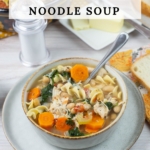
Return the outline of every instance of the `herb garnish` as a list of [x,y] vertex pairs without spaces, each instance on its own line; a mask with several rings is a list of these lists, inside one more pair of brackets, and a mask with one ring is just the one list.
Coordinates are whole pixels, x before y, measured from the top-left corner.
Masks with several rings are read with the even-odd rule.
[[68,81],[72,84],[75,84],[74,80],[70,77]]
[[55,70],[45,75],[46,76],[52,79],[51,80],[52,82],[51,81],[52,86],[54,83],[54,79],[55,75],[59,74],[58,70]]
[[54,78],[56,74],[60,73],[57,71],[59,70],[56,70],[52,71],[52,72],[50,76],[50,78]]
[[70,77],[70,72],[64,71],[60,73],[61,75],[67,79],[71,78]]
[[85,98],[84,101],[85,101],[89,104],[92,104],[90,102],[90,98]]
[[68,118],[66,121],[67,124],[71,126],[74,126],[75,123],[74,122],[72,119],[73,118]]
[[105,102],[105,104],[108,108],[110,110],[114,107],[112,103],[110,102]]
[[74,114],[72,114],[69,110],[68,112],[68,116],[69,114],[70,118],[72,118],[76,115]]
[[54,70],[51,72],[46,74],[45,76],[50,77],[48,78],[53,78],[57,73],[58,75],[58,70]]
[[42,99],[41,104],[42,104],[47,101],[48,97],[51,97],[52,95],[53,85],[49,84],[49,85],[42,89],[41,91],[41,95]]
[[83,133],[78,129],[80,128],[75,127],[75,128],[68,131],[69,135],[72,136],[83,136],[85,134]]
[[64,71],[60,73],[62,74],[61,75],[67,79],[68,79],[68,81],[72,84],[74,84],[75,83],[73,79],[71,77],[70,72]]

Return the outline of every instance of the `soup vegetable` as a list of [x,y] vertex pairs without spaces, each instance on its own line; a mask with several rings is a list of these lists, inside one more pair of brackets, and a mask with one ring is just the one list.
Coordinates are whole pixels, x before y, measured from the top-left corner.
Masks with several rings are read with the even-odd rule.
[[51,69],[49,73],[45,74],[41,79],[37,80],[33,88],[28,90],[26,104],[28,109],[27,116],[31,117],[39,126],[47,130],[56,134],[73,137],[76,136],[85,136],[99,131],[107,126],[116,118],[120,111],[123,103],[121,94],[122,94],[117,82],[115,78],[110,75],[104,68],[101,68],[95,78],[85,85],[84,82],[88,77],[93,68],[81,64],[77,64],[73,66],[62,66],[60,65],[55,68]]

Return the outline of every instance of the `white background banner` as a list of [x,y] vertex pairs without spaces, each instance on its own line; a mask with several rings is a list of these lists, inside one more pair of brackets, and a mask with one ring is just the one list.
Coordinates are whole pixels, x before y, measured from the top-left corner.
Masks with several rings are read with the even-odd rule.
[[93,18],[94,19],[112,19],[121,18],[123,17],[129,19],[141,19],[141,0],[10,0],[9,3],[10,12],[9,14],[9,18],[18,19],[40,19],[38,18],[45,19],[63,19],[67,18],[68,19],[72,18],[81,19]]

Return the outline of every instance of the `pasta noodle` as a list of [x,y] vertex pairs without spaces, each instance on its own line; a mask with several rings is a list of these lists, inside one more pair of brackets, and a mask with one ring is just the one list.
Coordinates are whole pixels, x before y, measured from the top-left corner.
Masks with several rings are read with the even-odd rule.
[[75,85],[72,89],[72,91],[77,98],[81,98],[79,91],[79,88],[76,86]]
[[105,75],[103,79],[107,82],[113,84],[115,84],[114,79],[113,81],[113,77],[112,79],[109,75]]
[[85,99],[86,97],[85,91],[81,88],[79,90],[80,95],[82,99]]
[[113,96],[117,97],[118,93],[118,86],[115,86],[115,87],[112,92],[113,94]]
[[100,100],[102,100],[104,97],[102,90],[100,89],[95,88],[95,89],[92,90],[90,94],[91,102],[93,105],[97,99]]
[[107,84],[104,79],[100,76],[98,76],[100,75],[96,76],[96,80],[101,82],[102,83]]
[[61,90],[66,92],[70,95],[72,95],[72,91],[71,90],[72,84],[68,82],[69,83],[66,83],[63,87],[62,85]]
[[57,74],[54,78],[54,82],[58,83],[58,82],[62,81],[63,83],[67,81],[61,74]]
[[34,118],[32,119],[36,119],[37,115],[37,114],[41,113],[45,111],[48,111],[48,108],[46,106],[42,105],[43,106],[39,106],[35,108],[30,109],[27,113],[27,116],[32,117]]
[[59,72],[65,71],[65,67],[61,65],[57,66],[58,73]]
[[120,99],[121,99],[122,94],[121,90],[119,93],[118,91],[117,98]]
[[90,73],[95,69],[91,67],[90,67],[86,67],[88,68],[88,72]]
[[30,109],[34,108],[34,105],[33,100],[29,102],[27,102],[25,103],[29,106],[27,107],[29,111]]
[[89,84],[87,84],[85,85],[84,86],[85,89],[90,89],[91,87],[91,85]]
[[73,67],[69,66],[64,66],[61,65],[57,66],[57,68],[58,72],[69,71],[71,71],[69,70]]

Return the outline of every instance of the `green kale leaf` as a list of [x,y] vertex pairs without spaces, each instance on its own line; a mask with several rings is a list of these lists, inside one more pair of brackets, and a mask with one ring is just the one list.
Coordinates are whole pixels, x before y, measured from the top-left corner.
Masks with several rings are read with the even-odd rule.
[[67,79],[71,78],[70,77],[70,72],[64,71],[60,73],[61,75]]
[[52,86],[54,83],[54,79],[55,75],[59,74],[58,70],[55,70],[45,75],[46,76],[52,79],[51,80],[52,82],[51,81]]
[[51,72],[50,77],[50,78],[54,78],[56,74],[60,73],[57,71],[59,70],[55,70]]
[[76,115],[74,114],[72,114],[69,110],[68,112],[68,116],[69,114],[70,118],[72,118]]
[[71,126],[74,126],[75,123],[74,122],[71,118],[68,118],[66,121],[67,124]]
[[49,84],[49,85],[42,89],[41,91],[41,95],[42,99],[41,104],[44,104],[42,103],[47,102],[48,98],[52,96],[53,85]]
[[114,107],[112,103],[110,102],[105,102],[105,104],[108,108],[110,110]]
[[70,77],[68,81],[72,84],[75,84],[74,80]]
[[68,131],[69,135],[72,136],[84,136],[84,132],[83,134],[79,129],[80,128],[75,127],[75,128]]
[[89,104],[92,104],[90,102],[90,98],[85,98],[84,101]]

